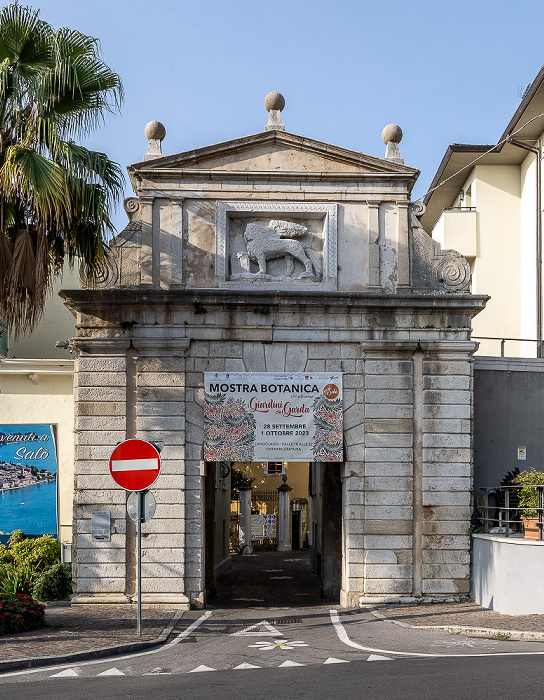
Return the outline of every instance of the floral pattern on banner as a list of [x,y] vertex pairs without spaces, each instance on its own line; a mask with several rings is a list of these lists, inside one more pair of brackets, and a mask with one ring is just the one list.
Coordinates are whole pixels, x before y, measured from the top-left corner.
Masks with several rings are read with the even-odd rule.
[[226,400],[226,394],[210,394],[206,393],[204,411],[204,459],[211,462],[224,460],[231,461],[253,461],[255,446],[255,420],[253,415],[246,410],[246,405],[243,400],[230,397]]
[[331,400],[319,395],[313,402],[313,412],[315,424],[315,431],[312,448],[314,460],[322,462],[339,462],[343,461],[343,443],[342,402],[340,398]]

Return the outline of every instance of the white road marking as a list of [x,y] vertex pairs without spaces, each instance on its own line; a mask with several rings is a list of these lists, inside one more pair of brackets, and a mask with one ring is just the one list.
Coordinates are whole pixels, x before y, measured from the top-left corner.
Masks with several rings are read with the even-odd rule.
[[367,661],[375,661],[390,660],[394,660],[390,658],[385,656],[373,654],[372,654],[368,657]]
[[471,639],[463,638],[461,639],[457,639],[438,641],[433,642],[430,646],[444,646],[448,648],[459,647],[466,646],[472,648],[481,648],[496,649],[496,644],[492,643],[488,643],[476,641]]
[[109,669],[98,674],[96,675],[99,676],[122,676],[127,675],[115,667],[110,669]]
[[[188,627],[179,634],[173,641],[168,643],[165,647],[160,648],[165,648],[169,647],[178,643],[183,639],[190,635],[194,629],[195,629],[212,615],[213,610],[207,610],[201,617],[196,620]],[[154,653],[152,652],[142,652],[145,653]]]
[[360,650],[383,654],[391,654],[403,656],[441,658],[458,658],[504,656],[527,656],[544,655],[544,651],[530,652],[497,652],[469,654],[428,654],[412,652],[400,652],[391,650],[377,649],[364,646],[350,640],[343,625],[340,621],[336,610],[330,610],[331,621],[340,640],[347,645]]
[[[122,656],[116,657],[116,661],[120,661],[158,653],[178,643],[187,636],[195,629],[213,614],[213,610],[208,610],[199,618],[192,623],[188,628],[183,631],[172,641],[165,645],[162,645],[152,650],[133,653]],[[54,665],[20,671],[9,672],[4,674],[0,673],[0,679],[7,677],[45,672],[59,668],[69,666],[69,664],[54,664]],[[111,663],[111,658],[99,660],[92,660],[78,663],[78,667],[83,666]]]
[[270,580],[277,580],[292,579],[292,577],[290,576],[276,576],[274,577],[270,577]]
[[324,660],[323,665],[328,664],[348,663],[349,663],[349,661],[335,658],[334,657],[330,657],[325,661]]
[[[282,633],[280,632],[273,626],[265,620],[246,628],[243,630],[232,634],[231,636],[282,636]],[[268,631],[253,631],[259,628],[264,628]]]
[[252,669],[263,668],[260,666],[247,663],[243,663],[233,668],[235,669],[232,670],[241,670]]
[[341,642],[354,648],[373,653],[388,654],[394,654],[403,656],[434,657],[439,656],[436,654],[430,654],[410,652],[400,652],[388,650],[371,648],[364,646],[352,641],[348,636],[346,631],[343,625],[340,621],[338,613],[336,610],[330,610],[330,615],[332,623]]
[[51,678],[60,677],[79,677],[79,673],[77,673],[73,668],[69,668],[57,673],[50,676]]
[[287,660],[278,666],[278,668],[293,667],[297,667],[304,666],[307,664],[304,664],[292,661]]
[[194,669],[188,672],[188,673],[216,671],[217,669],[212,668],[204,665],[200,665]]
[[302,641],[274,640],[270,641],[266,641],[258,642],[252,645],[248,645],[248,648],[256,648],[262,651],[270,651],[277,648],[284,650],[291,650],[296,648],[310,646]]

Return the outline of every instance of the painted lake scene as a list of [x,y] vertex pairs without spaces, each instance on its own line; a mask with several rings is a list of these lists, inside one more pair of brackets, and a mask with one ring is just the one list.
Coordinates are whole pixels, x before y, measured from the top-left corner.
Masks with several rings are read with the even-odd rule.
[[56,535],[57,531],[56,516],[56,480],[21,488],[4,490],[0,490],[0,533],[10,533],[16,529],[20,529],[26,534],[49,534]]
[[52,425],[5,425],[0,425],[0,535],[19,529],[26,534],[57,534],[57,459]]

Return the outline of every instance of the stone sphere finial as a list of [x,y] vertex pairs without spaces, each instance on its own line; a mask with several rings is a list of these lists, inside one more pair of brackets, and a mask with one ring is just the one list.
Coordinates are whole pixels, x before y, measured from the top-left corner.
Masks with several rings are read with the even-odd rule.
[[159,121],[153,120],[148,123],[145,127],[144,133],[147,140],[156,140],[160,141],[164,140],[166,134],[166,130],[163,124]]
[[267,94],[265,98],[264,104],[267,111],[269,112],[273,110],[282,111],[285,106],[285,100],[282,94],[278,92],[274,91]]
[[395,124],[389,124],[383,129],[382,134],[382,139],[385,144],[390,143],[388,142],[400,143],[403,135],[401,127]]

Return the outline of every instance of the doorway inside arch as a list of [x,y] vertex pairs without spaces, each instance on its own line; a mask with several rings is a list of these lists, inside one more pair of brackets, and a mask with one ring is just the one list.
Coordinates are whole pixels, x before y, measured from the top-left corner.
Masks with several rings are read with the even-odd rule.
[[[338,603],[341,585],[342,557],[342,495],[339,464],[277,462],[257,462],[207,463],[205,484],[205,514],[206,532],[205,573],[206,599],[209,604],[227,607],[306,607],[328,603]],[[251,547],[243,549],[244,539],[241,529],[241,508],[240,489],[248,484],[251,492]],[[289,486],[288,538],[283,531],[282,551],[278,551],[281,532],[278,486]]]

